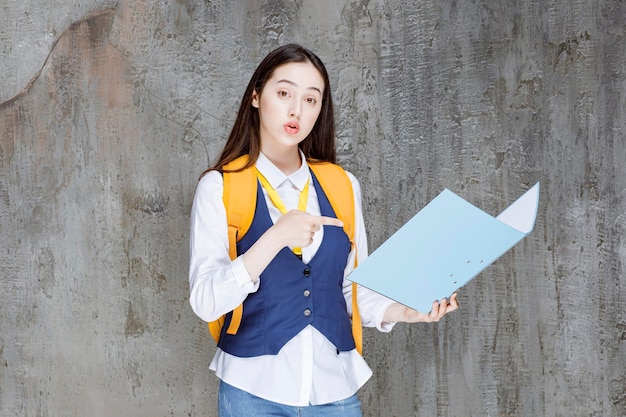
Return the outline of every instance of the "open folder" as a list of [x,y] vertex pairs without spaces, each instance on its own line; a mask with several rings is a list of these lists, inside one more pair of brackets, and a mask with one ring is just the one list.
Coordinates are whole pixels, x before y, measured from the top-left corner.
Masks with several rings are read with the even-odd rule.
[[449,297],[531,232],[535,222],[539,197],[539,183],[537,183],[499,215],[495,218],[479,209],[447,189],[442,192],[378,248],[346,278],[400,303],[425,313],[430,311],[434,301]]

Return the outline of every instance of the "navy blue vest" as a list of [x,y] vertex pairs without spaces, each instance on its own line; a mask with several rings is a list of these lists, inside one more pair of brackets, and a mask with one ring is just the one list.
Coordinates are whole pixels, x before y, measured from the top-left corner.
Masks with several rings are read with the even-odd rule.
[[[324,236],[320,247],[311,261],[306,265],[287,247],[283,248],[261,274],[259,289],[244,300],[242,322],[236,335],[226,334],[231,318],[230,312],[226,317],[218,345],[225,352],[240,357],[252,357],[270,354],[277,354],[282,347],[308,325],[314,326],[340,351],[348,351],[355,348],[350,319],[342,291],[343,276],[350,250],[349,239],[341,227],[324,226]],[[257,200],[255,214],[251,227],[237,245],[238,255],[245,253],[272,224],[260,183],[257,188]],[[327,198],[314,175],[312,175],[322,215],[332,217],[336,216]]]

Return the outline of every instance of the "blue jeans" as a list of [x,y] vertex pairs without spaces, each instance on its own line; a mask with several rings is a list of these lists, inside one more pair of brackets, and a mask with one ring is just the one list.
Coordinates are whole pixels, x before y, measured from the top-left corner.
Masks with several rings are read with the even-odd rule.
[[260,398],[220,381],[218,404],[218,417],[316,417],[320,416],[327,417],[362,417],[360,402],[356,394],[344,400],[322,405],[311,405],[303,407],[295,407],[273,402]]

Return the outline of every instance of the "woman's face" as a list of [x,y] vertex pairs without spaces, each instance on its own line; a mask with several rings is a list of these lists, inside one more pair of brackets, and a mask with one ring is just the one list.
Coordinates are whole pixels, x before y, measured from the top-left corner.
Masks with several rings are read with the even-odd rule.
[[315,124],[320,113],[324,88],[324,81],[318,70],[309,62],[301,63],[288,63],[276,68],[271,77],[265,84],[260,94],[256,90],[253,94],[252,105],[257,108],[259,113],[261,149],[265,154],[270,154],[297,149],[298,144],[308,136]]

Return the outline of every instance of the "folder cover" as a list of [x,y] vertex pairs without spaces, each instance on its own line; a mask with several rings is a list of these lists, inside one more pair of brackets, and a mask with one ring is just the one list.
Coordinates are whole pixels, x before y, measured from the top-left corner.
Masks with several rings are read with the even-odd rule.
[[535,222],[539,198],[539,182],[495,218],[471,204],[447,189],[442,192],[379,247],[349,275],[348,279],[418,311],[426,313],[431,309],[433,301],[447,298],[466,284],[531,232]]

